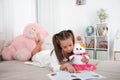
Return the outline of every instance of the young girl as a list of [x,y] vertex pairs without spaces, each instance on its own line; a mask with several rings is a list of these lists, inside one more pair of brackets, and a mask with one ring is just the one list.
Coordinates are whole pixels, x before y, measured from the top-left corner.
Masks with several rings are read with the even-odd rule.
[[[38,53],[36,53],[40,50],[40,46],[36,46],[35,51],[34,49],[32,53],[33,55],[32,59],[33,63],[30,64],[36,65],[41,67],[48,66],[54,71],[65,70],[67,70],[69,72],[75,72],[75,69],[71,64],[69,60],[69,55],[70,57],[73,53],[73,50],[75,42],[75,40],[73,32],[70,30],[64,30],[60,32],[53,35],[53,41],[52,39],[54,48],[51,53],[51,50],[45,50],[41,51]],[[89,61],[86,59],[82,59],[84,60],[82,61],[87,63]],[[39,41],[38,43],[40,43]]]
[[75,42],[74,35],[72,31],[70,30],[64,30],[58,33],[53,36],[53,43],[54,49],[53,53],[50,54],[53,55],[55,54],[57,59],[56,61],[57,62],[51,65],[55,66],[56,64],[56,70],[57,68],[61,70],[66,70],[70,72],[75,72],[75,71],[74,67],[70,64],[69,59],[69,55],[70,57],[73,53],[73,50]]

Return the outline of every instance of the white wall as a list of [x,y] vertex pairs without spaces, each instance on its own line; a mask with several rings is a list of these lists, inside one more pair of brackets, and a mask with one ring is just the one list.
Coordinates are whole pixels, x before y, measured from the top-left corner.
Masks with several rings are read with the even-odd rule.
[[[13,21],[14,23],[13,14],[13,6],[12,2],[11,2],[8,0],[0,0],[0,39],[3,40],[7,40],[11,39],[12,36],[13,38]],[[8,36],[8,34],[9,34],[9,35]]]
[[[39,20],[37,21],[47,29],[49,30],[50,27],[55,29],[54,30],[54,32],[52,28],[53,34],[54,33],[55,33],[62,30],[63,29],[72,29],[75,33],[76,35],[81,34],[85,34],[85,30],[87,26],[91,25],[95,25],[95,24],[99,23],[98,20],[97,11],[101,8],[105,9],[109,17],[108,17],[107,21],[109,29],[109,30],[113,30],[111,32],[111,38],[112,40],[116,31],[120,25],[119,23],[120,17],[120,8],[119,10],[120,4],[120,0],[86,0],[86,5],[83,5],[77,6],[75,3],[76,0],[51,0],[53,1],[47,0],[40,0],[42,5],[40,6],[39,7],[39,16],[38,14]],[[51,32],[50,30],[49,32]]]
[[[75,4],[75,0],[59,0],[59,6],[58,4],[59,9],[58,7],[59,10],[58,15],[60,15],[56,18],[58,18],[58,23],[56,27],[56,28],[58,31],[62,29],[64,28],[62,27],[69,28],[73,29],[76,34],[79,33],[84,33],[85,31],[84,29],[89,25],[96,25],[94,24],[98,23],[97,10],[99,10],[101,8],[105,9],[107,11],[109,18],[108,17],[107,21],[110,29],[111,28],[113,33],[113,31],[115,32],[114,30],[120,26],[119,22],[120,18],[120,8],[119,10],[120,5],[118,4],[120,4],[120,0],[85,0],[87,1],[86,4],[87,5],[76,6]],[[111,33],[112,37],[114,36]]]
[[120,0],[86,0],[86,5],[82,5],[78,6],[75,5],[75,0],[60,0],[59,3],[58,23],[55,30],[56,30],[56,32],[61,30],[64,29],[63,27],[65,27],[65,29],[68,29],[69,28],[73,30],[75,34],[76,35],[81,34],[85,34],[85,30],[88,25],[96,25],[94,24],[99,23],[98,20],[97,14],[96,12],[101,8],[105,9],[109,17],[108,17],[107,21],[109,29],[109,33],[110,47],[110,54],[113,55],[112,51],[113,49],[113,45],[112,47],[113,43],[114,37],[116,33],[117,29],[119,29],[120,25],[119,23],[120,19]]
[[13,7],[14,13],[14,17],[13,15],[14,21],[14,36],[20,35],[22,33],[25,26],[30,23],[36,22],[36,0],[12,0],[13,2],[14,9]]
[[36,0],[0,0],[0,34],[1,32],[0,37],[0,39],[3,39],[8,41],[9,40],[16,36],[20,35],[21,34],[22,34],[24,28],[27,24],[32,22],[36,22]]
[[[117,29],[119,29],[120,25],[119,23],[120,19],[120,8],[119,10],[120,4],[120,0],[86,0],[86,5],[82,5],[78,6],[74,3],[76,3],[75,1],[77,0],[51,0],[53,1],[47,0],[40,0],[42,5],[39,8],[39,13],[38,18],[39,16],[38,22],[42,25],[49,31],[51,35],[64,29],[72,29],[74,32],[76,36],[80,34],[86,35],[85,30],[87,26],[92,25],[94,26],[95,25],[100,22],[99,21],[97,14],[97,11],[101,8],[105,9],[109,17],[108,17],[107,21],[110,33],[109,32],[110,40],[110,51],[112,55],[113,45],[113,39],[116,33]],[[50,43],[51,37],[48,39],[47,39]]]

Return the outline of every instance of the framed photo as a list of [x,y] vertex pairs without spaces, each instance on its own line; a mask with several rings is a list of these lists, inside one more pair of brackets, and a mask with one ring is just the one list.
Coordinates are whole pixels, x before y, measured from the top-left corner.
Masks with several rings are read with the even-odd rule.
[[86,4],[86,0],[76,0],[76,5],[85,5]]

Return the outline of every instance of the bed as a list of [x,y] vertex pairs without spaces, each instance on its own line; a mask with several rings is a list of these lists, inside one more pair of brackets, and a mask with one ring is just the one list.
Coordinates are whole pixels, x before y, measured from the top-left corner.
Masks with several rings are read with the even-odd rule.
[[[52,72],[49,68],[41,68],[37,66],[29,65],[24,64],[24,62],[17,61],[13,60],[14,61],[0,61],[0,80],[50,80],[48,76],[46,75]],[[89,62],[97,64],[97,70],[95,72],[100,74],[105,77],[105,80],[120,80],[120,61],[99,61],[93,60]]]

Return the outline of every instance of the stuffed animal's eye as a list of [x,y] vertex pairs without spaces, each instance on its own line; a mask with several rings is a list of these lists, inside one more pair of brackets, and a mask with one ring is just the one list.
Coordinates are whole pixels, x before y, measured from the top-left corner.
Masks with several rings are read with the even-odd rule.
[[76,50],[79,50],[77,47]]
[[82,50],[82,48],[79,49]]

